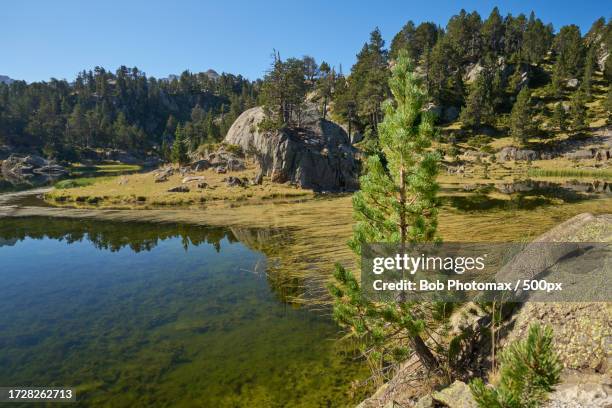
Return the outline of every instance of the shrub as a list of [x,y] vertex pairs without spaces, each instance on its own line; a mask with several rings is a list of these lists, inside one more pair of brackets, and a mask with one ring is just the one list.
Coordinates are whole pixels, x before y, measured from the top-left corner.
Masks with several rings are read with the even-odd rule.
[[487,145],[492,141],[492,137],[485,135],[475,135],[477,136],[473,136],[468,139],[467,143],[470,147],[479,148],[480,148]]
[[471,391],[479,407],[486,408],[525,408],[538,407],[546,400],[548,395],[560,381],[561,364],[556,353],[553,348],[553,333],[550,327],[542,327],[538,324],[533,324],[529,330],[528,337],[524,340],[511,344],[501,357],[499,384],[495,387],[487,387],[481,379],[475,379],[470,384]]

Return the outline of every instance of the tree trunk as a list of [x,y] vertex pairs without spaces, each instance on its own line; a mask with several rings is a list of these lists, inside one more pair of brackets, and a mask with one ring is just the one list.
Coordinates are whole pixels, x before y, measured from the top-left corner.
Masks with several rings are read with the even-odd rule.
[[411,337],[411,342],[414,350],[420,361],[426,369],[431,371],[435,370],[440,366],[436,358],[420,336],[416,335],[417,336]]
[[403,252],[405,248],[405,244],[407,240],[407,236],[406,232],[407,230],[405,209],[406,199],[405,176],[405,169],[402,163],[400,170],[400,194],[399,201],[400,207],[400,237],[401,249]]
[[323,118],[325,121],[326,117],[327,101],[327,97],[324,98],[323,113]]
[[[400,195],[399,199],[400,207],[400,250],[402,255],[406,252],[407,233],[406,208],[405,209],[406,201],[405,170],[403,162],[400,168]],[[437,359],[423,340],[419,334],[411,336],[411,342],[414,350],[422,364],[426,369],[431,371],[438,368],[439,364]],[[404,295],[402,296],[401,301],[405,301]],[[404,280],[407,277],[403,276]]]

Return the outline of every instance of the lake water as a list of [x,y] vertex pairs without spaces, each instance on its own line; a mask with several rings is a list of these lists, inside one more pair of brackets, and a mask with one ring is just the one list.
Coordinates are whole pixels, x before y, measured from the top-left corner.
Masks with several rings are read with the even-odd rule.
[[[340,335],[327,310],[307,310],[287,301],[297,298],[317,298],[336,260],[350,267],[355,258],[346,245],[353,221],[349,196],[287,204],[273,203],[231,208],[153,210],[148,217],[169,223],[126,222],[138,218],[139,211],[112,211],[97,215],[124,222],[37,217],[0,219],[0,386],[49,385],[76,387],[81,406],[294,407],[349,406],[367,393],[367,387],[351,385],[369,377],[369,371],[347,344],[336,341]],[[472,240],[498,242],[530,239],[578,213],[609,213],[612,200],[611,185],[606,181],[530,181],[471,184],[466,179],[453,184],[443,185],[439,232],[446,241]],[[44,202],[32,194],[0,197],[0,207],[40,208]],[[78,210],[56,209],[55,214],[82,216]],[[212,222],[232,228],[214,228],[194,225]]]
[[367,378],[367,368],[356,359],[357,354],[338,341],[338,329],[325,312],[307,310],[285,302],[283,282],[266,275],[266,256],[237,240],[239,235],[260,236],[261,231],[241,231],[240,235],[225,229],[150,223],[120,223],[42,218],[4,218],[0,223],[0,386],[71,386],[76,388],[80,406],[126,406],[281,407],[288,406],[311,407],[348,405],[364,395],[351,395],[351,382]]

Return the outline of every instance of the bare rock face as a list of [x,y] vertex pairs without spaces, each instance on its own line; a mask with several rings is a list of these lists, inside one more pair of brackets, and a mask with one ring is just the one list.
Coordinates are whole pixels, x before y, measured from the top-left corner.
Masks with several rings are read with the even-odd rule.
[[282,183],[288,182],[296,184],[303,188],[312,189],[316,191],[351,191],[358,188],[359,163],[356,157],[357,150],[352,147],[346,132],[337,124],[320,118],[309,109],[304,115],[302,126],[282,129],[270,132],[261,132],[257,126],[264,118],[264,112],[260,106],[243,112],[228,131],[224,142],[241,146],[244,152],[255,155],[264,174],[271,177],[272,181]]
[[521,149],[512,146],[508,146],[503,148],[497,155],[497,159],[499,162],[514,161],[521,161],[538,160],[539,156],[538,152],[532,150],[526,149]]

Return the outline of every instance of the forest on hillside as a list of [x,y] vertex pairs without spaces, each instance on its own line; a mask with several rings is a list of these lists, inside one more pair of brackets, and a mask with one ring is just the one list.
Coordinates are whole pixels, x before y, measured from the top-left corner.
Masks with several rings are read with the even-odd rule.
[[194,149],[200,144],[220,140],[240,113],[257,103],[259,83],[232,74],[213,75],[209,72],[197,73],[183,72],[180,76],[164,79],[149,77],[139,69],[122,66],[113,73],[100,67],[79,73],[74,81],[52,79],[48,82],[27,83],[23,81],[14,81],[9,84],[0,84],[0,145],[4,143],[17,149],[41,151],[45,156],[73,161],[79,159],[79,151],[85,148],[112,148],[139,151],[157,150],[161,155],[166,155],[177,134],[189,142],[189,148]]
[[[394,61],[401,52],[405,52],[417,66],[415,71],[422,79],[429,98],[428,109],[437,114],[439,123],[460,121],[462,129],[469,132],[486,127],[502,129],[519,139],[524,139],[548,128],[581,131],[588,122],[586,105],[593,100],[593,90],[596,85],[599,92],[607,92],[603,105],[609,117],[612,106],[609,84],[612,79],[612,22],[601,18],[595,21],[589,31],[583,35],[577,25],[562,26],[556,33],[552,25],[543,22],[533,14],[502,17],[496,7],[484,21],[478,13],[463,10],[449,20],[445,29],[429,21],[416,25],[410,20],[394,37],[388,50],[379,30],[375,29],[357,55],[357,59],[348,76],[322,62],[318,69],[307,69],[303,76],[315,78],[313,100],[320,100],[323,117],[330,106],[333,119],[374,139],[383,116],[383,103],[391,97],[388,83]],[[282,60],[276,54],[271,70],[265,77],[260,98],[267,108],[271,122],[277,126],[295,125],[298,115],[292,116],[292,112],[299,112],[309,90],[300,75],[296,78],[295,59]],[[538,123],[545,109],[552,120],[545,124]],[[541,102],[557,102],[552,109],[533,102],[537,99]],[[538,90],[538,98],[531,99],[533,90]]]
[[[323,118],[330,117],[346,126],[349,132],[358,132],[375,142],[378,124],[383,120],[383,102],[391,97],[389,87],[390,68],[400,52],[405,52],[416,64],[429,98],[429,109],[438,115],[438,122],[459,122],[467,132],[489,126],[523,139],[551,128],[581,130],[588,122],[586,106],[592,99],[594,86],[606,94],[601,105],[609,118],[612,104],[609,84],[612,78],[612,21],[599,18],[585,34],[575,24],[558,28],[540,20],[534,13],[502,16],[496,7],[485,20],[476,12],[460,11],[443,27],[431,22],[415,23],[408,21],[387,48],[379,30],[375,29],[357,55],[357,60],[347,75],[326,62],[317,63],[311,56],[284,59],[274,51],[272,65],[262,80],[250,81],[238,75],[185,72],[172,79],[156,79],[135,68],[121,67],[114,73],[99,67],[79,73],[73,82],[53,79],[47,82],[0,84],[0,142],[16,148],[40,151],[47,156],[67,160],[78,160],[80,150],[86,148],[116,148],[141,151],[156,151],[166,158],[175,139],[192,151],[202,144],[220,141],[239,114],[250,107],[263,104],[267,115],[263,128],[272,129],[287,126],[300,126],[301,113],[307,100],[316,103]],[[553,107],[534,103],[532,90],[538,90],[539,101],[556,102]],[[551,120],[539,124],[544,110]]]

